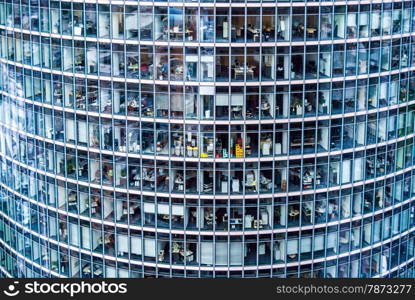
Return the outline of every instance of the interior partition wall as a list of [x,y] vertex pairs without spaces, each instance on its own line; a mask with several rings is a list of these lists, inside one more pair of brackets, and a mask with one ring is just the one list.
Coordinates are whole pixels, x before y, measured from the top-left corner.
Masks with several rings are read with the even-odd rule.
[[0,277],[410,277],[414,277],[415,213],[414,125],[415,99],[415,7],[412,0],[310,1],[276,1],[210,0],[190,1],[0,0]]

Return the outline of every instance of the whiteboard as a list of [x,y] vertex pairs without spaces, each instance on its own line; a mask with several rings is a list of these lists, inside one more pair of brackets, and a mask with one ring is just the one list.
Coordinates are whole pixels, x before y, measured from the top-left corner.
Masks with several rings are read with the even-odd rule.
[[87,143],[87,125],[85,121],[78,121],[78,141],[82,143]]
[[287,243],[287,255],[293,254],[297,254],[298,252],[298,240],[289,240]]
[[187,55],[186,57],[186,61],[189,62],[198,62],[198,56],[196,55]]
[[329,233],[327,239],[327,248],[332,248],[336,249],[337,247],[337,232],[331,232],[333,233]]
[[158,214],[160,214],[169,215],[170,211],[169,213],[169,205],[167,204],[158,204],[157,206]]
[[172,215],[180,216],[184,216],[184,206],[180,205],[172,205]]
[[232,94],[231,97],[231,105],[243,106],[241,105],[243,105],[243,101],[244,99],[243,94]]
[[155,213],[155,204],[153,203],[144,203],[144,212],[147,213]]
[[79,233],[78,226],[79,225],[70,223],[70,228],[71,240],[71,244],[75,246],[79,247]]
[[230,245],[230,265],[241,265],[242,263],[243,254],[242,253],[242,242],[231,242]]
[[201,257],[200,262],[201,264],[205,264],[212,265],[213,263],[213,243],[207,242],[201,242],[201,249],[200,253]]
[[314,237],[314,251],[319,251],[324,249],[324,235],[318,235]]
[[119,269],[119,278],[129,278],[129,271],[125,269]]
[[305,237],[301,239],[301,253],[306,253],[311,252],[311,244],[312,238],[310,237]]
[[129,239],[131,239],[131,252],[132,254],[141,255],[142,253],[142,241],[141,237],[135,237],[133,236]]
[[117,235],[117,240],[118,252],[129,252],[128,245],[128,236],[126,235],[119,235],[121,234]]
[[82,232],[82,247],[85,249],[91,250],[90,238],[90,234],[89,227],[82,227],[81,234]]
[[351,167],[351,160],[344,160],[342,163],[342,183],[348,183],[350,182],[351,172],[350,173]]
[[355,158],[354,162],[355,166],[354,171],[354,180],[357,181],[362,180],[363,178],[363,171],[362,173],[363,167],[363,159],[361,158]]
[[66,139],[67,141],[71,140],[75,140],[74,124],[74,120],[70,119],[66,119]]
[[216,97],[216,106],[228,106],[229,102],[228,94],[217,94]]
[[144,255],[147,256],[152,257],[156,257],[156,247],[155,240],[153,239],[144,239]]
[[206,86],[200,86],[199,89],[199,94],[202,95],[214,95],[215,93],[215,89],[214,87]]
[[216,265],[227,265],[227,247],[228,243],[222,242],[218,242],[220,243],[216,243],[216,250],[215,254],[216,258]]
[[116,273],[116,268],[114,267],[107,266],[106,269],[106,277],[109,278],[114,278],[118,277],[116,275],[117,271]]

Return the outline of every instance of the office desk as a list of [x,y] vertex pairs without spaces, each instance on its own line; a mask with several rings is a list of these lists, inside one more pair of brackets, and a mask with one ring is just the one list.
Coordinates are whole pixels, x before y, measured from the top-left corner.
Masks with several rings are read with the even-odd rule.
[[263,176],[262,176],[260,181],[261,187],[266,189],[269,190],[272,188],[272,180],[267,178]]
[[315,143],[314,139],[310,140],[306,139],[302,141],[304,142],[302,144],[300,139],[300,141],[294,140],[291,142],[291,147],[301,147],[301,145],[308,146],[314,146],[315,144]]
[[310,208],[305,208],[304,210],[304,214],[306,217],[310,217],[312,214],[312,212]]
[[242,68],[237,67],[239,68],[233,68],[234,70],[234,79],[237,79],[237,76],[244,76],[245,72],[244,74],[244,68],[240,67]]
[[98,268],[100,269],[96,269],[94,272],[94,275],[99,276],[103,274],[101,273],[103,273],[101,268]]
[[134,207],[130,206],[129,209],[125,208],[123,210],[123,216],[129,215],[133,215],[134,213]]
[[312,38],[316,36],[315,35],[317,31],[317,29],[315,28],[308,28],[306,29],[307,33],[307,36]]
[[315,212],[320,216],[323,216],[325,214],[326,210],[324,207],[320,207],[316,208]]
[[181,38],[183,37],[183,33],[185,33],[181,30],[179,29],[169,29],[171,30],[167,30],[163,32],[167,35],[168,33],[170,36],[170,38],[175,39]]
[[214,221],[216,225],[216,222],[217,216],[214,217],[215,220],[213,220],[213,214],[211,213],[208,214],[204,216],[206,217],[204,217],[207,225],[213,225],[213,223]]
[[234,79],[237,79],[237,76],[244,76],[245,74],[246,73],[250,75],[251,75],[252,79],[254,79],[254,69],[257,67],[253,66],[248,66],[250,67],[235,67],[233,68],[234,72]]
[[230,218],[229,222],[231,226],[232,225],[242,225],[242,218]]
[[138,63],[134,63],[136,64],[129,64],[127,67],[128,70],[131,70],[135,72],[139,69],[139,67]]
[[299,210],[295,209],[296,210],[292,210],[289,212],[289,216],[291,221],[295,221],[295,219],[298,215],[299,216],[300,213]]
[[254,192],[256,192],[256,182],[251,182],[253,183],[247,183],[246,182],[245,187],[248,192],[248,189]]
[[75,193],[71,193],[68,197],[68,206],[76,206],[77,204],[77,194]]
[[253,226],[255,229],[259,229],[263,228],[263,224],[262,220],[254,220],[253,222]]
[[310,188],[313,184],[313,177],[311,176],[303,176],[303,188]]
[[178,178],[174,180],[174,182],[177,186],[177,190],[182,191],[184,190],[184,183],[183,179],[179,178]]
[[91,267],[90,265],[86,265],[82,270],[83,274],[90,275],[91,273]]
[[190,250],[185,250],[187,251],[181,250],[180,250],[179,254],[181,255],[184,261],[188,262],[192,262],[194,259],[193,252]]
[[131,33],[130,39],[131,38],[138,37],[138,29],[130,29],[127,31]]
[[238,117],[242,117],[242,106],[232,106],[231,110],[233,114],[234,119],[235,118]]
[[162,217],[162,221],[163,220],[168,222],[170,220],[170,216],[168,215],[162,215],[161,219]]
[[258,37],[259,39],[260,34],[260,30],[255,28],[247,28],[247,31],[251,33],[253,36],[253,41],[255,42]]

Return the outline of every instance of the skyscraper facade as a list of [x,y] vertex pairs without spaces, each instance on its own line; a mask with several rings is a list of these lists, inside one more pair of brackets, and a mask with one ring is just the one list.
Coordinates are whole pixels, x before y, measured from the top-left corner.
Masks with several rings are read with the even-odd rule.
[[314,1],[228,0],[145,1],[85,0],[0,0],[0,276],[29,277],[415,277],[415,174],[414,161],[415,61],[415,2],[406,0]]

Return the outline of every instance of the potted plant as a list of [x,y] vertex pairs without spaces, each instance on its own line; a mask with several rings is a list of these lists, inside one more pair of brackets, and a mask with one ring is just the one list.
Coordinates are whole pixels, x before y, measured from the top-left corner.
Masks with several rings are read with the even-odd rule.
[[51,270],[57,271],[58,269],[58,265],[57,261],[53,261],[52,263],[51,261]]
[[302,102],[300,98],[294,98],[292,101],[292,106],[295,111],[297,115],[301,115],[302,113]]
[[282,181],[281,188],[283,192],[285,192],[287,188],[287,182],[284,178]]
[[126,177],[127,173],[127,172],[126,168],[123,168],[120,173],[121,177],[124,178]]
[[319,99],[319,104],[322,106],[326,104],[326,100],[324,96],[325,95],[321,95],[321,97]]
[[399,20],[394,20],[393,23],[393,32],[396,33],[400,31],[401,25],[401,21]]
[[67,172],[68,174],[72,174],[75,170],[75,165],[71,159],[70,161],[68,161],[66,166]]
[[406,101],[406,97],[407,91],[405,87],[402,87],[400,90],[400,100],[401,102],[405,102]]
[[321,112],[325,114],[327,113],[327,107],[326,100],[324,96],[325,95],[321,95],[321,98],[320,96],[318,103],[319,101],[319,105],[321,109]]

